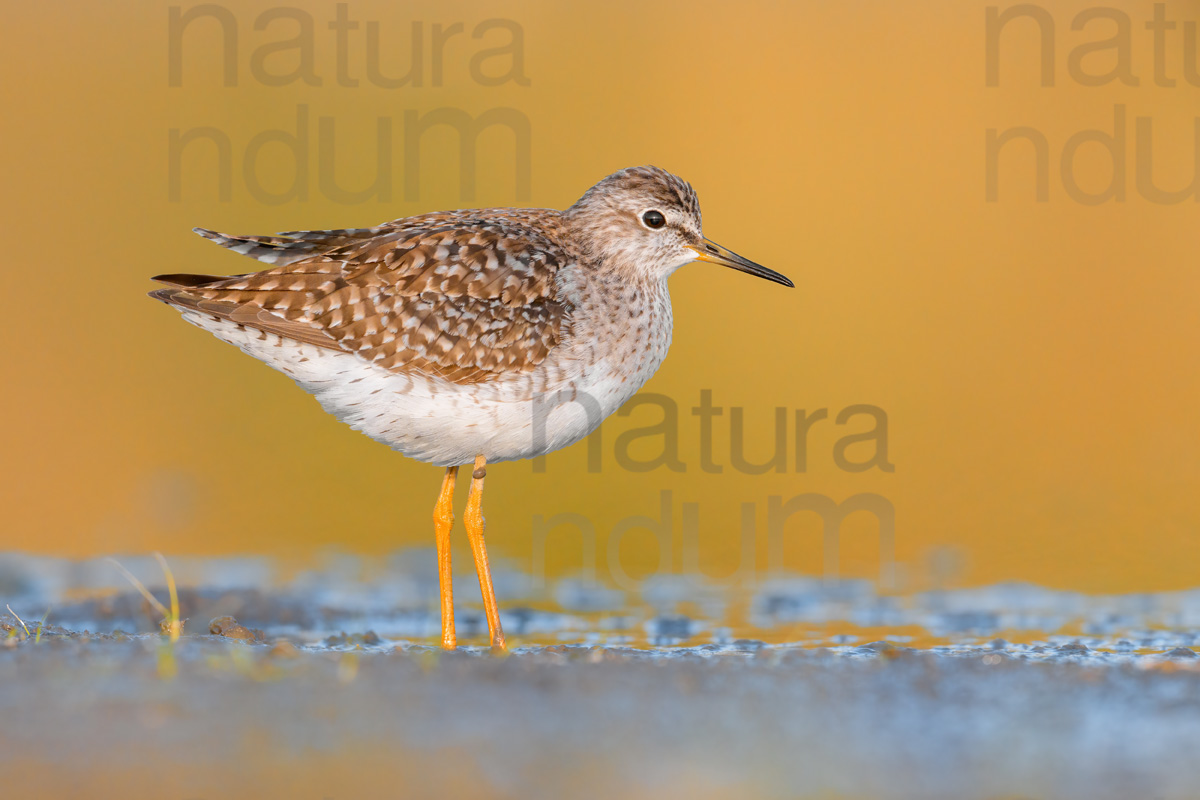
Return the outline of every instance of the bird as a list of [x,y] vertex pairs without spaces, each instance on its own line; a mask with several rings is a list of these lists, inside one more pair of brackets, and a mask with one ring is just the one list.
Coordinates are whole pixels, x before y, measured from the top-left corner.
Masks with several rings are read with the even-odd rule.
[[163,274],[151,279],[165,286],[149,294],[182,313],[184,319],[289,376],[340,421],[407,456],[445,469],[433,516],[439,578],[442,648],[456,649],[450,544],[458,468],[471,466],[471,481],[463,518],[478,575],[492,649],[506,649],[485,543],[482,498],[487,465],[543,455],[582,440],[636,393],[662,365],[672,339],[672,310],[667,278],[686,263],[707,261],[794,288],[791,280],[705,238],[697,193],[689,183],[662,168],[643,166],[623,169],[600,180],[567,209],[521,208],[471,209],[419,214],[370,227],[286,232],[268,236],[230,235],[196,227],[199,236],[268,266],[260,271],[233,275]]

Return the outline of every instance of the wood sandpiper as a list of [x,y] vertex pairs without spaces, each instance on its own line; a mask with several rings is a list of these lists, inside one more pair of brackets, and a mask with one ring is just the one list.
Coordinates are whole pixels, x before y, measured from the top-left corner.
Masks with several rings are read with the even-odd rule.
[[474,464],[464,519],[479,578],[492,647],[505,646],[486,553],[481,504],[486,463],[535,457],[580,441],[636,393],[664,361],[672,336],[672,314],[667,278],[692,260],[717,263],[791,287],[789,280],[704,238],[697,195],[688,183],[656,166],[624,169],[601,180],[568,209],[478,209],[422,214],[368,228],[289,232],[271,236],[232,236],[196,228],[201,237],[272,266],[262,271],[228,277],[171,273],[153,279],[167,285],[150,295],[177,308],[187,320],[291,377],[338,419],[407,456],[446,468],[434,513],[441,597],[442,647],[455,648],[450,548],[453,491],[459,465]]

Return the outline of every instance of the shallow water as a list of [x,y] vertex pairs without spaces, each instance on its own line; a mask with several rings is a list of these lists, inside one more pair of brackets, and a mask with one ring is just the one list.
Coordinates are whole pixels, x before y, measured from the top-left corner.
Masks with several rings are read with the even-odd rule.
[[[538,589],[517,573],[500,576],[512,654],[500,659],[477,645],[448,655],[437,648],[436,580],[425,557],[397,557],[380,565],[344,556],[291,576],[261,560],[174,561],[186,634],[173,647],[157,632],[157,616],[109,564],[8,556],[0,560],[0,598],[25,620],[0,615],[0,771],[9,796],[181,797],[590,796],[997,798],[1003,797],[1182,798],[1198,796],[1200,724],[1199,592],[1101,597],[1012,585],[899,597],[876,594],[868,583],[777,578],[747,592],[676,578],[651,585],[637,598],[568,581]],[[459,640],[480,644],[483,625],[462,585]],[[122,560],[149,585],[162,582],[153,560]],[[221,629],[245,640],[209,634],[210,620],[232,616]]]

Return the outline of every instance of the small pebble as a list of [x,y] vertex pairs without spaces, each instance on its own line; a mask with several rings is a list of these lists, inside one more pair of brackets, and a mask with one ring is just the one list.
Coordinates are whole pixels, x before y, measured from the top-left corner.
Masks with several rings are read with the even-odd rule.
[[[171,622],[167,617],[159,621],[160,632],[164,635],[171,635]],[[187,619],[181,619],[178,624],[179,634],[183,634]]]
[[1189,648],[1183,647],[1177,647],[1165,653],[1164,652],[1164,657],[1173,658],[1178,658],[1193,659],[1198,657],[1195,651]]
[[360,645],[367,645],[369,646],[381,644],[382,640],[375,632],[369,630],[363,633],[349,634],[343,632],[338,635],[327,637],[323,642],[325,646],[330,647]]
[[299,652],[295,645],[287,641],[278,641],[270,649],[269,654],[274,657],[291,659],[299,657]]
[[226,638],[255,643],[261,643],[265,641],[265,634],[260,630],[243,627],[233,616],[223,616],[215,618],[210,621],[209,630],[210,634]]

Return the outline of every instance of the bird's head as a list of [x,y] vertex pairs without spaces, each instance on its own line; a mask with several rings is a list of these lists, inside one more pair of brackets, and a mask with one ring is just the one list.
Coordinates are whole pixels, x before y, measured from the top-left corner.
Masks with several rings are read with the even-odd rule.
[[793,283],[784,276],[748,260],[703,237],[701,214],[697,196],[690,184],[665,170],[650,165],[625,169],[606,177],[586,192],[564,215],[573,234],[585,251],[600,261],[643,278],[663,280],[680,267],[692,261],[706,261],[726,266],[791,287]]

